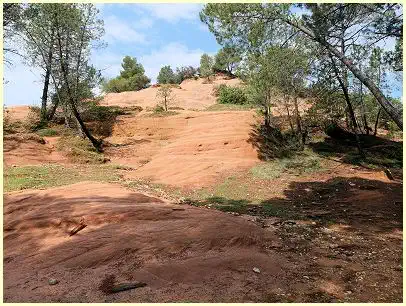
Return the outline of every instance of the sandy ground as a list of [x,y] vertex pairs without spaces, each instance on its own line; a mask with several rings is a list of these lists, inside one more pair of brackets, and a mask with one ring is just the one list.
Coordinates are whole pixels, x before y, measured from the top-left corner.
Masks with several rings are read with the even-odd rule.
[[7,112],[8,110],[8,115],[11,121],[24,121],[26,118],[29,112],[29,106],[23,105],[25,106],[14,106],[6,107]]
[[[165,203],[159,199],[128,191],[115,185],[88,183],[79,183],[71,186],[40,191],[29,191],[5,195],[4,205],[4,261],[4,300],[8,302],[52,302],[155,301],[196,300],[217,301],[249,299],[262,293],[258,292],[249,293],[250,289],[258,287],[268,290],[275,289],[283,284],[276,281],[286,274],[286,270],[293,268],[284,258],[266,248],[277,242],[273,234],[256,226],[252,222],[216,211],[182,205],[182,211],[172,210],[181,206]],[[108,274],[115,275],[120,282],[141,281],[147,283],[147,287],[107,296],[97,288]],[[82,219],[88,226],[71,238],[67,233]],[[52,287],[47,283],[50,278],[58,279],[59,283]],[[262,269],[261,275],[251,271],[255,267]]]
[[[184,109],[194,109],[199,110],[204,109],[216,103],[216,98],[213,94],[213,89],[216,85],[223,84],[230,86],[236,86],[240,84],[240,79],[233,79],[229,80],[222,77],[218,77],[211,83],[205,84],[205,79],[191,80],[185,80],[180,85],[181,88],[173,88],[173,98],[169,106],[172,107],[180,107]],[[112,93],[106,94],[100,105],[132,106],[136,105],[144,108],[149,107],[153,107],[160,102],[156,97],[158,88],[150,87],[140,91],[117,93]]]
[[43,137],[45,143],[40,142],[38,137],[27,138],[27,135],[21,135],[16,134],[12,135],[6,135],[3,139],[3,161],[5,166],[35,165],[53,163],[67,163],[68,161],[65,156],[56,150],[55,145],[57,137]]
[[219,174],[238,169],[247,169],[259,161],[257,151],[248,141],[252,126],[256,121],[254,112],[248,111],[237,111],[233,112],[183,112],[179,115],[164,117],[153,117],[139,116],[123,120],[117,123],[113,132],[113,136],[105,140],[122,146],[107,148],[106,153],[114,163],[135,167],[136,170],[128,173],[127,178],[149,178],[154,182],[177,186],[197,187],[214,183]]
[[[273,217],[269,219],[246,215],[236,216],[211,209],[172,204],[157,198],[129,191],[117,185],[85,182],[53,189],[7,193],[4,199],[4,302],[11,302],[237,302],[332,302],[336,301],[363,302],[400,302],[402,298],[402,199],[399,181],[388,183],[378,180],[367,180],[354,177],[349,180],[337,178],[315,182],[292,182],[283,199],[269,199],[275,203],[282,201],[299,215],[293,221]],[[115,279],[115,284],[145,282],[147,287],[112,294],[105,294],[100,286],[111,274]],[[81,222],[88,225],[72,237],[68,232]],[[332,219],[338,220],[329,226],[325,225]],[[56,280],[58,284],[50,285],[49,280]]]

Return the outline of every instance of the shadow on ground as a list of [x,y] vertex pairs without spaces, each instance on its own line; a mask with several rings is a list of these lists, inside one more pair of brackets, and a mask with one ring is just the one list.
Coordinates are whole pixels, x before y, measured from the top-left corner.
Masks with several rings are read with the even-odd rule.
[[390,232],[396,229],[402,230],[402,184],[399,180],[391,182],[384,182],[377,180],[370,180],[357,177],[337,177],[324,182],[292,182],[284,192],[285,198],[272,198],[262,202],[258,205],[253,205],[249,200],[243,199],[236,200],[219,197],[210,197],[200,201],[187,200],[190,205],[212,207],[224,211],[246,214],[263,217],[278,217],[290,219],[299,219],[316,221],[321,224],[326,225],[337,223],[349,226],[348,229],[378,232]]

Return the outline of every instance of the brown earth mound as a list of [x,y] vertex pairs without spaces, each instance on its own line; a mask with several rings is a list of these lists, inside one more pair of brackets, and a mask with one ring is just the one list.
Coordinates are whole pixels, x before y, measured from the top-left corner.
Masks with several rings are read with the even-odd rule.
[[11,121],[24,121],[29,113],[30,107],[25,105],[23,106],[16,106],[6,107],[7,112],[8,110],[8,115]]
[[[180,107],[186,109],[204,109],[216,103],[216,97],[212,94],[214,86],[221,84],[225,84],[229,86],[237,86],[242,82],[238,79],[232,79],[228,80],[223,77],[218,77],[211,83],[206,83],[205,79],[192,80],[192,79],[183,81],[180,85],[180,88],[173,88],[173,101],[170,106],[175,107]],[[135,105],[140,106],[144,108],[151,107],[151,108],[158,104],[156,96],[158,88],[154,87],[150,87],[139,91],[116,93],[110,93],[105,96],[100,105],[130,106]]]
[[[115,185],[92,183],[82,183],[74,185],[40,191],[29,191],[6,194],[4,201],[4,302],[131,302],[206,301],[251,301],[264,298],[265,293],[281,289],[289,285],[289,278],[286,272],[294,267],[282,256],[268,249],[278,241],[273,234],[244,219],[213,210],[169,204],[159,199],[132,192]],[[113,275],[118,283],[139,281],[146,283],[146,287],[108,295],[98,288],[108,275]],[[69,236],[70,231],[81,222],[88,225],[73,236]],[[260,273],[253,272],[254,267],[259,269]]]
[[3,139],[3,161],[6,166],[17,165],[34,165],[48,163],[64,163],[68,161],[64,156],[55,150],[55,137],[50,137],[42,138],[35,134],[13,134],[9,135],[5,135]]
[[218,176],[231,171],[250,168],[259,161],[257,151],[248,141],[252,126],[256,121],[254,112],[248,111],[226,112],[184,112],[178,115],[166,117],[153,117],[139,116],[122,120],[114,127],[113,136],[107,140],[112,143],[121,144],[115,147],[110,147],[106,152],[112,162],[135,167],[136,170],[128,173],[127,178],[150,178],[155,182],[178,186],[186,186],[191,187],[202,186],[213,183]]

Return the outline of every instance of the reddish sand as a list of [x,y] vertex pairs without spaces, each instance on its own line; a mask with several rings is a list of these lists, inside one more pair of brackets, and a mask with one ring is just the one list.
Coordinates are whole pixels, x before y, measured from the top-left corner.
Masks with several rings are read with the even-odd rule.
[[131,166],[137,168],[126,176],[130,178],[150,178],[155,182],[178,186],[196,187],[212,184],[220,174],[230,171],[245,169],[251,167],[259,161],[257,151],[248,141],[252,126],[256,121],[254,112],[248,111],[237,111],[233,112],[184,112],[178,115],[165,117],[152,117],[138,116],[121,121],[114,126],[113,137],[106,139],[113,143],[121,143],[125,145],[118,147],[110,147],[106,151],[113,163]]
[[[265,293],[288,284],[287,280],[279,281],[293,265],[288,263],[284,257],[267,249],[278,241],[273,234],[244,219],[213,210],[168,204],[159,199],[132,192],[115,185],[92,183],[81,183],[74,185],[40,191],[29,191],[6,194],[4,201],[4,301],[9,302],[68,302],[141,301],[146,302],[191,300],[206,301],[241,301],[259,298]],[[141,281],[147,283],[147,287],[107,296],[97,288],[108,274],[114,274],[119,282]],[[68,233],[81,219],[88,226],[75,235],[70,237]],[[50,286],[47,281],[52,278],[59,281],[58,285]],[[254,266],[262,269],[260,274],[253,273]],[[185,210],[172,210],[180,206]]]
[[[173,98],[169,105],[172,107],[180,107],[184,109],[194,109],[199,110],[204,109],[216,103],[216,98],[213,94],[213,89],[216,85],[223,84],[231,86],[237,86],[242,82],[238,79],[227,80],[222,77],[218,77],[211,83],[205,84],[206,80],[205,79],[191,80],[186,80],[181,83],[180,88],[173,88]],[[103,105],[132,106],[136,105],[145,108],[149,107],[151,108],[160,102],[156,97],[158,88],[150,87],[144,90],[129,92],[107,94],[101,104]]]
[[[390,183],[353,177],[349,179],[336,178],[318,182],[293,182],[285,191],[286,199],[271,199],[272,205],[284,200],[287,211],[294,211],[298,217],[293,221],[276,218],[264,219],[251,216],[235,216],[211,209],[171,204],[160,199],[129,191],[117,185],[85,182],[69,186],[43,190],[8,193],[4,198],[4,302],[176,302],[331,302],[338,301],[361,302],[400,302],[402,298],[402,227],[401,182]],[[113,294],[105,294],[100,286],[109,275],[116,277],[116,285],[130,282],[145,282],[146,287]],[[88,226],[73,236],[68,233],[81,222]],[[325,222],[329,220],[341,220],[328,227]],[[53,286],[48,283],[53,279],[59,282]]]
[[55,142],[58,137],[45,137],[44,139],[45,143],[40,142],[41,138],[35,135],[31,135],[23,134],[16,134],[12,135],[6,135],[3,140],[3,161],[6,166],[19,165],[34,165],[50,163],[67,163],[67,158],[55,149]]
[[8,110],[8,115],[11,121],[24,121],[26,118],[29,112],[29,106],[23,105],[25,106],[16,106],[6,107],[7,112]]

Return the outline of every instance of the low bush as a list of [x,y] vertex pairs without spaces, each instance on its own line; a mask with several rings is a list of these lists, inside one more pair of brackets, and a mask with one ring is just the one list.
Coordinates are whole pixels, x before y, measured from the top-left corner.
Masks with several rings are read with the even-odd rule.
[[43,128],[45,129],[41,129],[37,131],[37,134],[42,137],[56,136],[59,135],[59,132],[56,130],[52,128]]
[[57,145],[57,149],[65,154],[72,162],[81,163],[86,163],[99,164],[107,162],[109,160],[101,153],[97,152],[93,145],[91,144],[89,140],[78,136],[64,136],[58,139]]
[[41,121],[40,114],[41,110],[40,107],[35,106],[31,106],[30,105],[28,114],[26,119],[23,123],[23,125],[24,129],[30,132],[33,132],[38,130],[44,127],[44,123],[42,122]]
[[219,104],[235,104],[240,105],[247,104],[248,99],[246,93],[244,89],[239,87],[232,87],[224,85],[224,86],[220,85],[218,89],[218,94],[217,92],[218,97],[217,100]]

